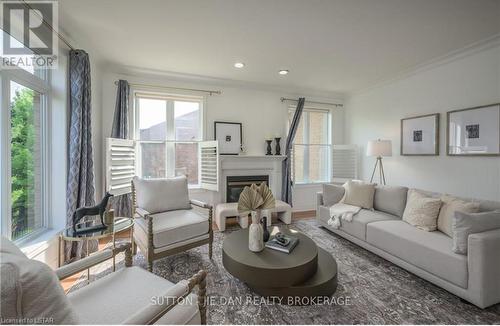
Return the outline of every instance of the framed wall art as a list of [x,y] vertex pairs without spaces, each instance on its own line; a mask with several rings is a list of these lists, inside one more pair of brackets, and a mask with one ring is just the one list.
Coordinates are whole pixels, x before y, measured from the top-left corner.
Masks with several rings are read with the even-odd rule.
[[482,106],[452,111],[447,112],[447,155],[454,156],[500,156],[500,103]]
[[401,155],[406,156],[421,156],[439,155],[439,113],[431,114],[401,119]]
[[226,122],[214,121],[214,139],[219,142],[219,155],[237,155],[240,153],[242,144],[242,124],[234,122]]

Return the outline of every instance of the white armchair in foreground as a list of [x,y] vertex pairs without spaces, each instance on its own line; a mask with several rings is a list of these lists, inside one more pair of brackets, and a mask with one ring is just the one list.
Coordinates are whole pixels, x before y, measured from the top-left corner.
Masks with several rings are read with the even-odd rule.
[[[2,236],[0,250],[1,272],[1,309],[2,323],[13,324],[38,324],[42,323],[61,324],[206,324],[206,271],[200,271],[188,280],[183,280],[175,284],[138,267],[132,267],[131,245],[127,244],[104,250],[53,271],[46,264],[29,259],[11,242]],[[66,295],[59,281],[98,264],[124,251],[126,256],[125,261],[126,267],[111,273],[77,290]],[[197,295],[191,292],[198,285]]]

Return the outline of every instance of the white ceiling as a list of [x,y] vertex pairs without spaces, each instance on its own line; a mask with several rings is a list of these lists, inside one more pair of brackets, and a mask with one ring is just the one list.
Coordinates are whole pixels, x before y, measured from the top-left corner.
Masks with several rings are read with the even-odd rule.
[[[168,72],[183,73],[278,86],[344,92],[359,90],[410,68],[500,33],[500,0],[252,0],[84,0],[60,0],[60,24],[63,32],[80,44],[85,44],[108,64],[123,65]],[[232,64],[240,60],[246,64],[245,69],[235,69]],[[290,74],[285,76],[278,75],[278,69],[290,69]]]

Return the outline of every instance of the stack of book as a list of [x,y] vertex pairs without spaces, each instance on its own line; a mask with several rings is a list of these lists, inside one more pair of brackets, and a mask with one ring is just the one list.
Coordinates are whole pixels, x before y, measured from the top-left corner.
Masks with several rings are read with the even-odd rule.
[[284,252],[288,254],[292,252],[293,250],[297,245],[299,241],[300,240],[296,237],[286,235],[281,236],[286,240],[285,242],[281,241],[281,242],[277,240],[275,236],[271,237],[268,242],[264,245],[268,248],[279,251]]

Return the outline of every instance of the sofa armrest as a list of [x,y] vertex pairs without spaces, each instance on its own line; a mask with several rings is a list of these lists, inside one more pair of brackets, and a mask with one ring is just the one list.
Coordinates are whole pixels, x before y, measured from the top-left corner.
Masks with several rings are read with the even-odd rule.
[[468,260],[469,282],[468,287],[479,304],[482,309],[500,301],[500,236],[500,228],[479,233],[470,234],[468,238]]
[[127,267],[132,265],[131,247],[130,243],[126,243],[118,246],[115,248],[109,248],[90,255],[84,258],[66,265],[62,266],[55,270],[57,277],[61,280],[90,268],[116,256],[119,253],[124,251],[126,256],[125,263]]
[[[152,300],[150,304],[142,309],[139,310],[124,321],[124,324],[135,325],[143,325],[154,324],[178,304],[184,302],[185,304],[192,303],[187,300],[185,301],[181,300],[191,293],[195,286],[198,286],[198,307],[200,311],[201,323],[206,325],[206,272],[202,270],[188,280],[184,280],[177,283],[161,296],[156,298],[159,300]],[[176,321],[174,316],[172,322],[174,324],[180,324],[182,321]]]
[[319,219],[320,217],[320,206],[324,205],[323,204],[323,193],[321,192],[317,192],[316,195],[316,218]]

